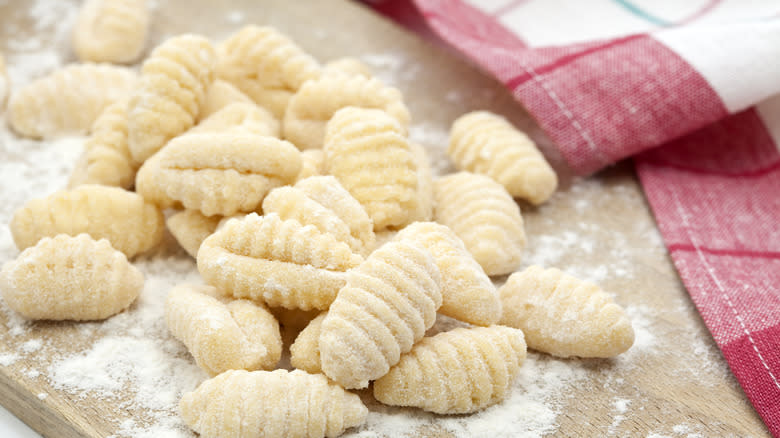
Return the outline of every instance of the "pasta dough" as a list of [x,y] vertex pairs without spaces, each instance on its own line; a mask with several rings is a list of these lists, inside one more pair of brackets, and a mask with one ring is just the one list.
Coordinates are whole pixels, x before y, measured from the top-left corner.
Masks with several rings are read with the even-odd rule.
[[397,121],[401,134],[405,135],[410,119],[410,114],[404,103],[400,91],[385,85],[377,79],[361,76],[337,75],[323,75],[320,79],[307,81],[291,99],[284,115],[283,126],[283,137],[303,150],[323,147],[327,123],[339,109],[349,107],[370,108],[383,110]]
[[204,120],[188,132],[216,132],[239,128],[254,134],[264,136],[279,137],[280,131],[279,121],[274,118],[274,116],[264,109],[250,102],[236,102],[227,105]]
[[297,336],[294,343],[290,346],[291,364],[295,368],[300,369],[313,374],[322,373],[319,344],[319,339],[322,328],[322,324],[328,312],[323,312],[311,321]]
[[69,320],[98,320],[107,318],[130,306],[143,288],[144,279],[142,273],[130,264],[124,254],[115,250],[106,239],[96,241],[84,233],[74,237],[63,234],[50,238],[43,238],[35,246],[25,249],[16,260],[7,262],[0,273],[0,291],[9,307],[30,319]]
[[417,167],[414,154],[397,121],[381,110],[349,107],[338,111],[328,124],[324,150],[326,171],[337,179],[363,206],[374,224],[375,232],[390,227],[401,227],[411,222],[419,206],[418,178]]
[[294,181],[301,168],[300,152],[290,143],[269,136],[259,136],[243,130],[230,130],[222,132],[195,132],[177,137],[140,168],[136,181],[136,191],[146,199],[164,207],[173,206],[178,202],[188,209],[200,210],[206,216],[220,215],[227,216],[242,212],[251,212],[258,208],[266,195],[271,189]]
[[34,81],[16,91],[10,99],[8,116],[11,127],[21,135],[33,138],[51,138],[62,135],[87,133],[96,119],[108,105],[128,95],[137,83],[137,75],[131,70],[123,67],[95,64],[72,64]]
[[459,328],[424,339],[417,344],[383,377],[374,382],[373,391],[376,399],[385,404],[400,406],[412,406],[440,414],[462,414],[474,412],[502,401],[508,394],[526,356],[526,346],[522,330],[501,326],[472,328]]
[[86,233],[95,239],[107,239],[114,248],[124,253],[128,258],[152,248],[158,244],[162,238],[164,227],[162,212],[153,205],[145,202],[141,196],[120,188],[94,185],[83,185],[71,190],[60,191],[42,199],[33,199],[15,212],[10,225],[11,232],[17,247],[21,250],[34,245],[43,237],[51,237],[61,234],[75,235]]
[[170,139],[181,134],[193,126],[206,97],[206,93],[214,77],[214,71],[216,64],[216,52],[208,39],[197,35],[185,34],[168,39],[155,49],[143,64],[140,87],[131,94],[128,112],[129,146],[132,157],[137,162],[142,163],[166,144]]
[[166,221],[167,226],[173,236],[184,250],[193,258],[197,258],[197,253],[202,243],[207,237],[215,232],[220,222],[223,218],[220,216],[214,216],[208,217],[196,210],[184,210],[171,215]]
[[366,261],[347,273],[347,283],[339,292],[322,324],[322,330],[319,340],[322,368],[326,375],[346,388],[365,388],[368,382],[384,375],[414,343],[423,337],[425,332],[435,322],[436,312],[441,305],[441,275],[430,253],[422,248],[404,241],[388,243],[371,254]]
[[610,296],[594,284],[577,279],[555,268],[545,269],[539,266],[531,266],[523,271],[511,275],[504,286],[499,289],[504,311],[501,324],[522,329],[526,336],[529,348],[561,357],[613,357],[629,349],[634,341],[634,333],[631,323],[622,307],[614,303]]
[[438,312],[443,314],[472,324],[486,326],[497,323],[501,316],[501,304],[496,290],[493,284],[454,232],[445,226],[431,222],[417,222],[406,227],[396,235],[395,240],[408,240],[424,247],[432,254],[442,275],[442,305]]
[[522,198],[534,204],[539,204],[547,200],[557,188],[557,176],[531,139],[522,132],[518,130],[502,117],[486,111],[476,111],[461,116],[452,124],[448,153],[459,169],[487,175],[503,185],[512,196]]
[[327,309],[345,282],[347,270],[356,266],[363,261],[361,256],[352,252],[346,244],[337,240],[331,235],[322,233],[312,225],[305,226],[294,220],[282,220],[276,213],[262,216],[252,213],[243,218],[230,220],[215,233],[204,241],[198,254],[198,269],[206,282],[235,297],[262,300],[270,306],[303,309]]
[[518,206],[502,186],[487,176],[463,172],[439,178],[434,184],[435,202],[435,220],[440,223],[449,227],[455,232],[487,274],[491,276],[510,273],[519,267],[526,240],[522,217]]
[[165,321],[173,336],[180,340],[185,344],[199,366],[213,376],[231,369],[244,369],[248,370],[271,369],[276,366],[281,356],[282,344],[278,323],[264,305],[245,300],[237,300],[224,303],[217,298],[218,292],[211,286],[184,284],[175,287],[169,294],[165,306]]
[[366,419],[368,411],[357,395],[346,392],[337,385],[330,383],[323,375],[311,375],[299,370],[290,372],[281,369],[273,371],[257,371],[231,370],[204,382],[194,391],[184,395],[179,405],[179,409],[184,422],[204,438],[284,438],[293,437],[310,438],[337,437],[349,428],[361,425]]
[[149,26],[149,12],[147,6],[147,0],[86,0],[79,12],[73,31],[73,47],[76,54],[81,61],[120,63],[130,63],[135,61],[140,55],[144,48]]
[[215,79],[208,88],[204,103],[197,117],[198,122],[213,114],[225,107],[233,103],[254,103],[251,99],[229,82],[219,79]]

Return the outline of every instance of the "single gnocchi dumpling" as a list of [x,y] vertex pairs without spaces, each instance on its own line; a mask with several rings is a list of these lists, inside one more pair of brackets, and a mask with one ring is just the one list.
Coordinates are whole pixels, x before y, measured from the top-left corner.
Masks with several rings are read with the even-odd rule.
[[258,371],[230,370],[204,382],[194,391],[184,395],[179,404],[179,410],[185,423],[203,438],[286,438],[291,437],[310,438],[337,437],[347,429],[363,424],[369,412],[357,395],[349,393],[337,385],[331,383],[322,375],[314,375],[298,370],[290,371],[280,369],[273,371]]
[[419,206],[419,176],[414,154],[397,121],[382,110],[348,107],[337,112],[328,124],[324,150],[326,171],[335,177],[364,208],[373,222],[375,231],[391,227],[402,227],[411,222]]
[[96,185],[83,185],[74,189],[57,192],[46,198],[32,200],[16,211],[10,224],[10,229],[16,246],[21,250],[34,245],[42,238],[65,234],[73,236],[83,233],[89,234],[94,239],[107,239],[114,248],[122,252],[129,258],[155,247],[162,239],[164,228],[164,219],[160,210],[152,204],[146,203],[142,197],[135,193],[129,192],[120,188]]
[[397,122],[400,134],[405,135],[410,121],[410,115],[399,90],[387,86],[377,79],[362,76],[336,75],[324,75],[320,79],[307,81],[291,99],[284,115],[283,126],[283,137],[303,150],[323,147],[326,133],[326,125],[336,112],[343,108],[349,107],[370,108],[383,110]]
[[282,342],[277,321],[264,305],[246,300],[220,300],[218,292],[211,286],[187,284],[177,286],[169,292],[165,305],[165,321],[172,335],[185,344],[199,366],[212,376],[231,369],[243,369],[247,370],[270,369],[276,366],[281,356]]
[[304,225],[294,220],[283,220],[275,213],[262,216],[252,213],[243,218],[230,220],[202,243],[197,259],[199,271],[207,283],[236,298],[247,298],[263,301],[270,306],[303,309],[327,309],[346,280],[346,271],[360,264],[363,260],[361,256],[352,252],[347,244],[339,241],[329,234],[322,233],[313,225]]
[[228,216],[241,212],[251,212],[256,210],[271,189],[293,182],[301,168],[300,152],[290,143],[269,136],[259,136],[243,130],[230,130],[222,132],[195,132],[177,137],[169,142],[161,151],[145,162],[137,174],[136,191],[146,199],[163,207],[175,206],[179,203],[188,209],[198,210],[207,216],[219,215]]
[[296,180],[297,182],[312,176],[320,176],[326,174],[325,167],[325,160],[324,151],[320,149],[310,149],[301,152],[302,163],[302,167]]
[[315,177],[301,181],[293,187],[282,187],[272,190],[263,201],[262,209],[265,214],[276,213],[284,220],[293,219],[305,225],[313,225],[323,233],[330,234],[340,241],[347,243],[354,252],[361,254],[367,254],[374,243],[374,235],[370,218],[357,200],[352,197],[334,177]]
[[205,239],[215,232],[223,217],[219,216],[205,216],[197,210],[184,210],[171,215],[166,221],[166,225],[173,236],[184,250],[192,257],[196,258],[200,246]]
[[197,35],[185,34],[168,39],[155,49],[143,64],[140,85],[131,95],[128,110],[129,146],[132,157],[137,162],[142,163],[154,154],[170,140],[192,127],[205,101],[207,91],[213,80],[216,63],[216,51],[208,39]]
[[85,142],[84,151],[76,164],[69,181],[70,188],[85,184],[95,184],[120,187],[128,190],[133,186],[138,165],[133,161],[129,151],[127,138],[127,99],[122,99],[105,108],[93,125],[89,139]]
[[495,287],[483,270],[466,248],[456,234],[446,226],[431,222],[417,222],[406,227],[396,235],[395,240],[400,241],[408,240],[424,247],[432,254],[442,275],[442,304],[439,313],[476,325],[487,326],[497,323],[501,316],[501,304]]
[[350,76],[362,76],[368,78],[372,77],[372,71],[366,64],[356,58],[344,57],[345,58],[340,58],[330,61],[323,66],[323,75],[340,74]]
[[321,69],[319,63],[311,56],[306,53],[291,40],[273,28],[250,25],[241,29],[221,44],[219,54],[218,76],[234,85],[260,105],[270,111],[279,119],[283,116],[288,102],[306,80],[318,77]]
[[475,412],[502,401],[509,393],[520,368],[526,357],[526,344],[521,330],[500,326],[471,328],[458,328],[421,340],[384,376],[374,382],[373,390],[376,400],[388,405],[417,407],[439,414],[463,414]]
[[524,133],[518,130],[502,117],[487,111],[475,111],[460,117],[452,124],[448,153],[451,158],[459,169],[487,175],[503,185],[512,196],[524,199],[534,204],[539,204],[547,200],[557,188],[557,176],[531,139]]
[[10,90],[10,80],[8,76],[5,64],[4,57],[0,53],[0,111],[5,107],[6,100]]
[[435,322],[436,312],[441,305],[441,275],[431,254],[421,247],[405,242],[391,242],[373,252],[362,264],[347,273],[347,283],[338,293],[323,322],[319,339],[322,368],[326,375],[346,388],[365,388],[369,382],[386,374],[391,366],[395,365],[402,354],[408,352]]
[[16,259],[5,264],[0,273],[0,291],[9,307],[29,319],[60,320],[101,320],[120,312],[130,306],[142,290],[144,282],[143,274],[129,263],[125,255],[114,249],[106,239],[95,240],[84,233],[74,237],[63,234],[51,238],[43,238],[35,246],[25,249]]
[[280,126],[279,122],[271,113],[251,102],[236,102],[227,105],[200,122],[200,123],[188,132],[216,132],[230,130],[238,128],[257,135],[274,137],[278,138],[280,134]]
[[97,118],[108,105],[127,96],[138,82],[137,74],[128,68],[97,64],[71,64],[28,84],[15,92],[11,97],[8,116],[11,127],[21,135],[33,138],[51,138],[64,135],[87,133]]
[[254,103],[251,99],[229,82],[219,79],[215,79],[208,88],[204,103],[197,117],[198,122],[215,113],[225,107],[233,103]]
[[322,324],[328,312],[323,312],[315,318],[299,333],[294,342],[290,347],[290,360],[293,367],[300,369],[312,374],[322,373],[319,344],[319,339],[322,328]]
[[634,341],[634,332],[630,321],[623,308],[616,304],[608,294],[591,282],[583,281],[554,268],[546,269],[535,265],[511,275],[499,291],[504,310],[501,324],[522,329],[525,333],[529,348],[560,357],[570,356],[607,358],[615,356],[629,349]]
[[137,60],[144,48],[149,26],[149,11],[147,5],[147,0],[86,0],[81,7],[74,27],[72,40],[74,50],[78,58],[82,61],[119,63],[131,63]]
[[440,177],[434,184],[435,204],[435,220],[453,230],[489,276],[511,273],[519,267],[526,242],[526,238],[519,207],[502,186],[487,176],[465,172]]

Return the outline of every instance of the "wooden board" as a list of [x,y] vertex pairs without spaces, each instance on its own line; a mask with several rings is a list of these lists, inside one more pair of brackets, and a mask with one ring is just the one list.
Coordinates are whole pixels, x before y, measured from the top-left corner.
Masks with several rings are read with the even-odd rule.
[[[528,366],[539,367],[551,380],[562,367],[576,378],[561,381],[539,400],[555,418],[543,432],[558,436],[769,436],[767,431],[745,397],[696,312],[669,259],[630,164],[622,164],[587,180],[572,180],[564,174],[564,188],[547,205],[537,208],[522,204],[529,240],[526,264],[539,263],[559,267],[598,282],[631,312],[637,332],[637,344],[624,356],[614,360],[558,360],[531,352]],[[376,68],[378,75],[402,90],[414,118],[411,136],[427,145],[441,172],[450,170],[443,159],[447,128],[454,118],[466,111],[483,108],[505,114],[544,145],[550,143],[501,85],[441,48],[429,45],[355,3],[339,1],[236,0],[219,2],[174,0],[160,3],[155,13],[152,42],[183,32],[198,32],[219,40],[245,22],[275,25],[322,61],[346,55],[362,57]],[[127,384],[111,398],[54,388],[47,372],[55,362],[91,347],[107,333],[70,323],[33,323],[18,331],[18,322],[5,308],[0,314],[0,353],[16,357],[0,367],[0,403],[46,437],[105,437],[117,433],[122,419],[133,418],[140,423],[148,422],[142,409],[132,404],[134,388]],[[24,9],[34,7],[26,2],[0,3],[0,51],[19,54],[24,36],[51,31],[25,17]],[[453,436],[434,418],[415,430],[397,430],[416,436]],[[491,436],[534,436],[533,429],[497,423]],[[157,257],[187,258],[169,238]],[[60,48],[64,58],[69,59],[64,35],[49,35],[44,42]],[[6,223],[14,206],[2,206],[2,221]],[[397,416],[413,415],[413,410],[395,410]],[[0,159],[4,160],[5,148],[0,147]],[[15,188],[1,187],[0,194]]]

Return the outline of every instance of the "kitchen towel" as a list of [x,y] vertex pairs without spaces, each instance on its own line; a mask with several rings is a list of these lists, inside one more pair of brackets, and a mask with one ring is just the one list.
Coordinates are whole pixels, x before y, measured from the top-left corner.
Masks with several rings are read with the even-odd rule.
[[772,434],[780,438],[780,149],[780,6],[775,0],[588,0],[374,0],[371,6],[416,31],[436,36],[503,82],[554,142],[571,170],[585,176],[626,157],[632,157],[647,197],[674,263],[700,314],[746,394]]

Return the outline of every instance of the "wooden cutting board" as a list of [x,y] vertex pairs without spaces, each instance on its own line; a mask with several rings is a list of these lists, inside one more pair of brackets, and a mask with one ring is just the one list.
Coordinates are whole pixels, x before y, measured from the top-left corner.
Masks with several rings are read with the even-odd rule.
[[[559,360],[531,352],[528,366],[539,367],[536,387],[541,405],[554,417],[544,428],[527,428],[506,415],[495,420],[495,429],[476,429],[492,436],[534,436],[547,433],[557,436],[688,436],[769,436],[767,431],[737,384],[694,308],[667,255],[630,163],[621,164],[586,180],[573,180],[562,170],[563,189],[551,201],[538,209],[521,203],[529,239],[526,262],[558,267],[597,282],[627,307],[637,332],[637,343],[626,355],[614,360]],[[413,116],[412,137],[427,146],[439,172],[452,171],[444,157],[447,129],[454,118],[471,109],[488,109],[505,115],[545,146],[549,142],[502,86],[443,48],[430,45],[354,2],[336,1],[233,0],[220,2],[173,0],[156,5],[151,40],[153,44],[178,33],[196,32],[219,40],[245,23],[272,24],[322,61],[342,56],[360,56],[375,68],[377,75],[402,90]],[[130,381],[110,397],[55,388],[48,372],[56,362],[90,348],[107,333],[71,323],[33,323],[18,329],[18,321],[3,307],[0,317],[0,403],[46,437],[104,437],[119,433],[123,419],[134,418],[140,425],[148,421],[142,408],[133,404],[135,389]],[[64,60],[69,60],[67,35],[53,35],[50,28],[27,17],[24,11],[50,2],[0,3],[0,50],[7,54],[22,54],[24,36],[46,34],[43,42],[59,48]],[[433,416],[422,427],[394,431],[417,436],[456,436]],[[169,238],[156,257],[180,258],[187,270],[195,267]],[[2,210],[2,222],[7,222],[15,204]],[[0,163],[9,159],[7,149],[0,143]],[[395,416],[415,415],[413,410],[396,410]],[[538,380],[554,382],[545,391]],[[554,380],[562,372],[571,378]],[[15,187],[0,187],[1,194]],[[531,390],[523,385],[514,391]],[[361,430],[367,437],[370,427]]]

